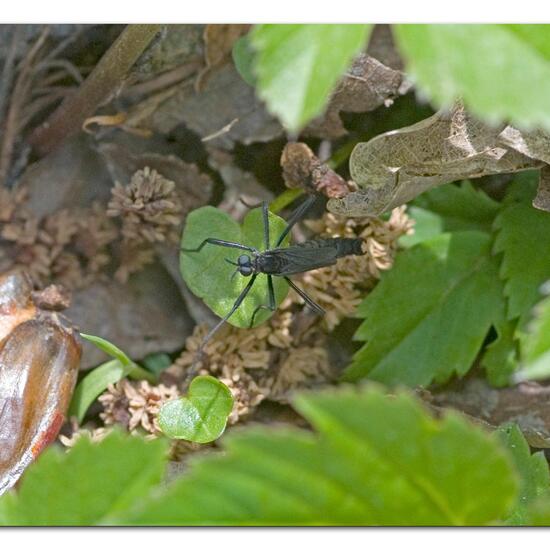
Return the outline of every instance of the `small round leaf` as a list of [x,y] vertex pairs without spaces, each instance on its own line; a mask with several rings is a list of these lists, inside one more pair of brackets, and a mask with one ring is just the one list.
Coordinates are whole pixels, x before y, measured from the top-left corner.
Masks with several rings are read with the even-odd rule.
[[208,376],[195,377],[189,387],[188,396],[168,402],[161,407],[158,419],[160,427],[164,434],[171,438],[182,439],[199,443],[206,443],[216,440],[224,431],[228,417],[233,407],[233,397],[228,387],[214,377]]

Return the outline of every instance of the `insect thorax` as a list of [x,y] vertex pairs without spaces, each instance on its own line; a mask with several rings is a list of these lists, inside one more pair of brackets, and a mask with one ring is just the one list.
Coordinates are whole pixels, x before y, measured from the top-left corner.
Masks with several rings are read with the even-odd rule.
[[255,271],[259,273],[270,274],[275,275],[279,274],[283,267],[284,263],[281,259],[275,255],[270,254],[269,251],[259,254],[255,259]]

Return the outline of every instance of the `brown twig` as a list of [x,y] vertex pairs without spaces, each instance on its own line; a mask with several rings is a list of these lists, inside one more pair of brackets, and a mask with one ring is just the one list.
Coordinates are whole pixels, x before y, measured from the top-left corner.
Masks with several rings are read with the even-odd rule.
[[123,91],[121,96],[129,100],[135,100],[143,96],[150,95],[160,90],[164,90],[184,80],[197,72],[197,70],[203,66],[202,60],[199,56],[190,60],[184,64],[165,72],[150,80],[134,84]]
[[34,130],[29,139],[31,145],[38,154],[43,155],[54,149],[67,137],[81,130],[82,124],[88,117],[92,116],[100,104],[106,100],[120,85],[127,73],[160,29],[162,25],[147,25],[138,24],[127,26],[115,41],[80,87],[75,94],[67,98],[45,123]]

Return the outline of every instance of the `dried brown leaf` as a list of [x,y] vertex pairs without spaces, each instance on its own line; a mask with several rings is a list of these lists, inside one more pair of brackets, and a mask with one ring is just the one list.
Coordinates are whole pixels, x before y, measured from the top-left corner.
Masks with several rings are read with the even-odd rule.
[[[332,199],[327,206],[331,212],[349,216],[376,215],[405,203],[424,191],[443,183],[493,174],[507,173],[541,167],[544,163],[536,158],[527,156],[525,147],[520,146],[521,140],[503,139],[509,134],[508,127],[502,126],[495,128],[486,125],[473,117],[457,102],[451,110],[443,110],[414,125],[382,134],[365,143],[359,143],[353,151],[350,160],[350,170],[353,179],[360,189],[339,199]],[[536,143],[545,143],[539,135]]]

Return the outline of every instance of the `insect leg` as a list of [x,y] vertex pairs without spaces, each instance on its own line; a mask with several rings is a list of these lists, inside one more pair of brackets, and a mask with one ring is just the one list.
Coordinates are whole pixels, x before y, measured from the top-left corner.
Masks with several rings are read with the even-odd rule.
[[181,251],[186,252],[198,252],[207,244],[211,244],[224,247],[235,248],[252,252],[258,252],[255,248],[243,245],[239,243],[212,238],[206,238],[197,248],[191,249],[180,248]]
[[313,204],[316,200],[316,196],[310,196],[297,208],[289,218],[285,229],[278,238],[275,244],[275,249],[279,246],[295,224],[304,216],[307,211]]
[[287,282],[304,300],[317,314],[322,315],[326,312],[324,309],[313,301],[306,293],[293,283],[288,277],[283,277]]
[[270,246],[270,241],[269,220],[268,203],[264,200],[262,203],[262,212],[264,228],[264,240],[265,250],[269,250]]
[[254,274],[247,285],[243,290],[234,303],[231,309],[210,331],[205,337],[198,351],[201,352],[206,344],[223,324],[232,316],[241,304],[251,289],[257,277],[257,274]]
[[255,315],[262,309],[266,309],[271,311],[275,311],[276,307],[276,303],[274,289],[273,285],[272,276],[268,274],[267,278],[268,284],[268,295],[269,305],[260,305],[254,310],[249,327],[250,329],[254,325]]
[[208,333],[203,340],[196,353],[194,361],[188,370],[183,385],[186,386],[196,373],[200,366],[199,362],[205,346],[214,335],[221,327],[236,311],[248,294],[252,287],[258,274],[254,274],[247,285],[236,299],[231,309]]

